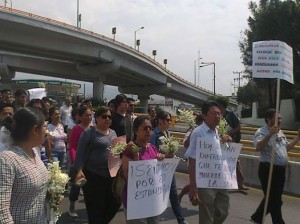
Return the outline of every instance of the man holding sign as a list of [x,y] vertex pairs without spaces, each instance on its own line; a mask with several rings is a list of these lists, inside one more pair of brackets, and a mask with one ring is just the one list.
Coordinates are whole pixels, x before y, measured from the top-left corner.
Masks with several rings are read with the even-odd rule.
[[[231,170],[231,176],[235,175],[235,167],[231,168],[228,166],[224,167],[220,161],[226,162],[225,156],[221,154],[224,152],[221,148],[221,142],[231,141],[231,137],[227,135],[223,136],[220,138],[217,127],[219,124],[221,116],[220,105],[213,101],[206,101],[202,107],[202,111],[204,122],[191,133],[190,145],[185,155],[189,160],[190,193],[189,195],[191,203],[196,206],[199,205],[199,223],[204,224],[220,224],[224,222],[229,212],[229,199],[228,188],[219,179],[226,176],[222,170]],[[207,157],[207,162],[200,162],[202,157]],[[236,163],[236,159],[232,159],[232,164]],[[203,171],[206,167],[210,172]],[[235,185],[237,188],[237,184],[235,180]],[[236,150],[238,154],[240,150]],[[229,147],[227,143],[225,144]]]

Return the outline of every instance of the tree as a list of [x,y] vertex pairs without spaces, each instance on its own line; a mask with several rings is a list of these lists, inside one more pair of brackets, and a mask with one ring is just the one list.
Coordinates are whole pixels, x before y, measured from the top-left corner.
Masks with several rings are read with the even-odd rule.
[[[299,0],[294,1],[290,0],[283,1],[277,0],[260,0],[259,5],[252,1],[249,4],[249,8],[251,12],[251,15],[248,19],[248,28],[243,33],[239,45],[242,56],[242,61],[245,66],[245,70],[248,79],[252,80],[252,74],[251,70],[252,62],[252,43],[257,41],[270,40],[279,40],[284,42],[293,48],[294,78],[295,86],[283,81],[281,87],[281,99],[292,98],[297,98],[295,89],[300,81],[300,5]],[[274,80],[268,79],[253,79],[258,88],[264,90],[263,96],[269,100],[267,107],[275,107],[275,84]],[[239,94],[243,93],[242,89]]]

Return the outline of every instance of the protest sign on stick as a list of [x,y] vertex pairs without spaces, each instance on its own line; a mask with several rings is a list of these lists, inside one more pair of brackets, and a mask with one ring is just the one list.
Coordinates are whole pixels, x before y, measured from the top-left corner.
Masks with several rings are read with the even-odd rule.
[[154,159],[153,160],[133,161],[129,161],[128,174],[127,203],[127,220],[137,219],[151,217],[159,215],[167,208],[171,183],[174,173],[179,162],[179,159],[165,159],[161,161]]
[[237,160],[239,156],[241,148],[241,144],[233,143],[221,144],[211,140],[210,138],[197,138],[196,151],[196,180],[197,188],[203,188],[226,189],[236,189],[238,188],[236,176],[236,166]]
[[[252,49],[253,62],[252,66],[253,78],[277,78],[276,104],[275,125],[278,125],[279,101],[280,101],[280,78],[294,84],[293,71],[293,52],[291,47],[285,43],[281,41],[273,40],[275,41],[265,41],[253,42]],[[263,215],[263,219],[262,223],[265,223],[265,219],[269,198],[272,179],[274,158],[275,154],[275,140],[272,144],[272,149],[268,182]]]

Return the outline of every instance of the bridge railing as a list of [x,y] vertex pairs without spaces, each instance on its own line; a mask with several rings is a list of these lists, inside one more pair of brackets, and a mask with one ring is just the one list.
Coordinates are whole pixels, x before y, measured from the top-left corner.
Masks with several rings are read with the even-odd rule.
[[27,12],[11,8],[10,7],[0,6],[0,10],[16,14],[23,16],[28,17],[41,21],[48,23],[66,28],[72,30],[90,35],[97,38],[113,43],[117,45],[133,52],[138,55],[143,57],[159,67],[162,71],[164,71],[167,76],[174,79],[177,79],[198,89],[209,94],[213,95],[213,92],[209,90],[203,88],[194,84],[193,83],[182,78],[166,68],[161,64],[153,59],[149,56],[123,43],[115,40],[111,38],[105,36],[88,30],[83,29],[79,27],[55,20],[45,17],[34,14]]

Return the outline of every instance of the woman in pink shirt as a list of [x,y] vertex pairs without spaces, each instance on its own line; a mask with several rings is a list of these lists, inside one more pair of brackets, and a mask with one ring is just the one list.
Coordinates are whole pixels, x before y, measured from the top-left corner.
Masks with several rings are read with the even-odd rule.
[[[92,119],[92,112],[88,107],[84,106],[83,106],[78,109],[78,114],[80,122],[78,125],[74,126],[69,137],[69,154],[70,158],[71,166],[74,164],[76,156],[76,150],[77,146],[80,136],[83,132],[86,129],[90,126]],[[80,191],[80,187],[77,187],[73,185],[70,190],[69,199],[70,203],[69,210],[68,214],[72,217],[74,218],[78,217],[78,215],[75,211],[75,203],[78,199],[78,198]]]

